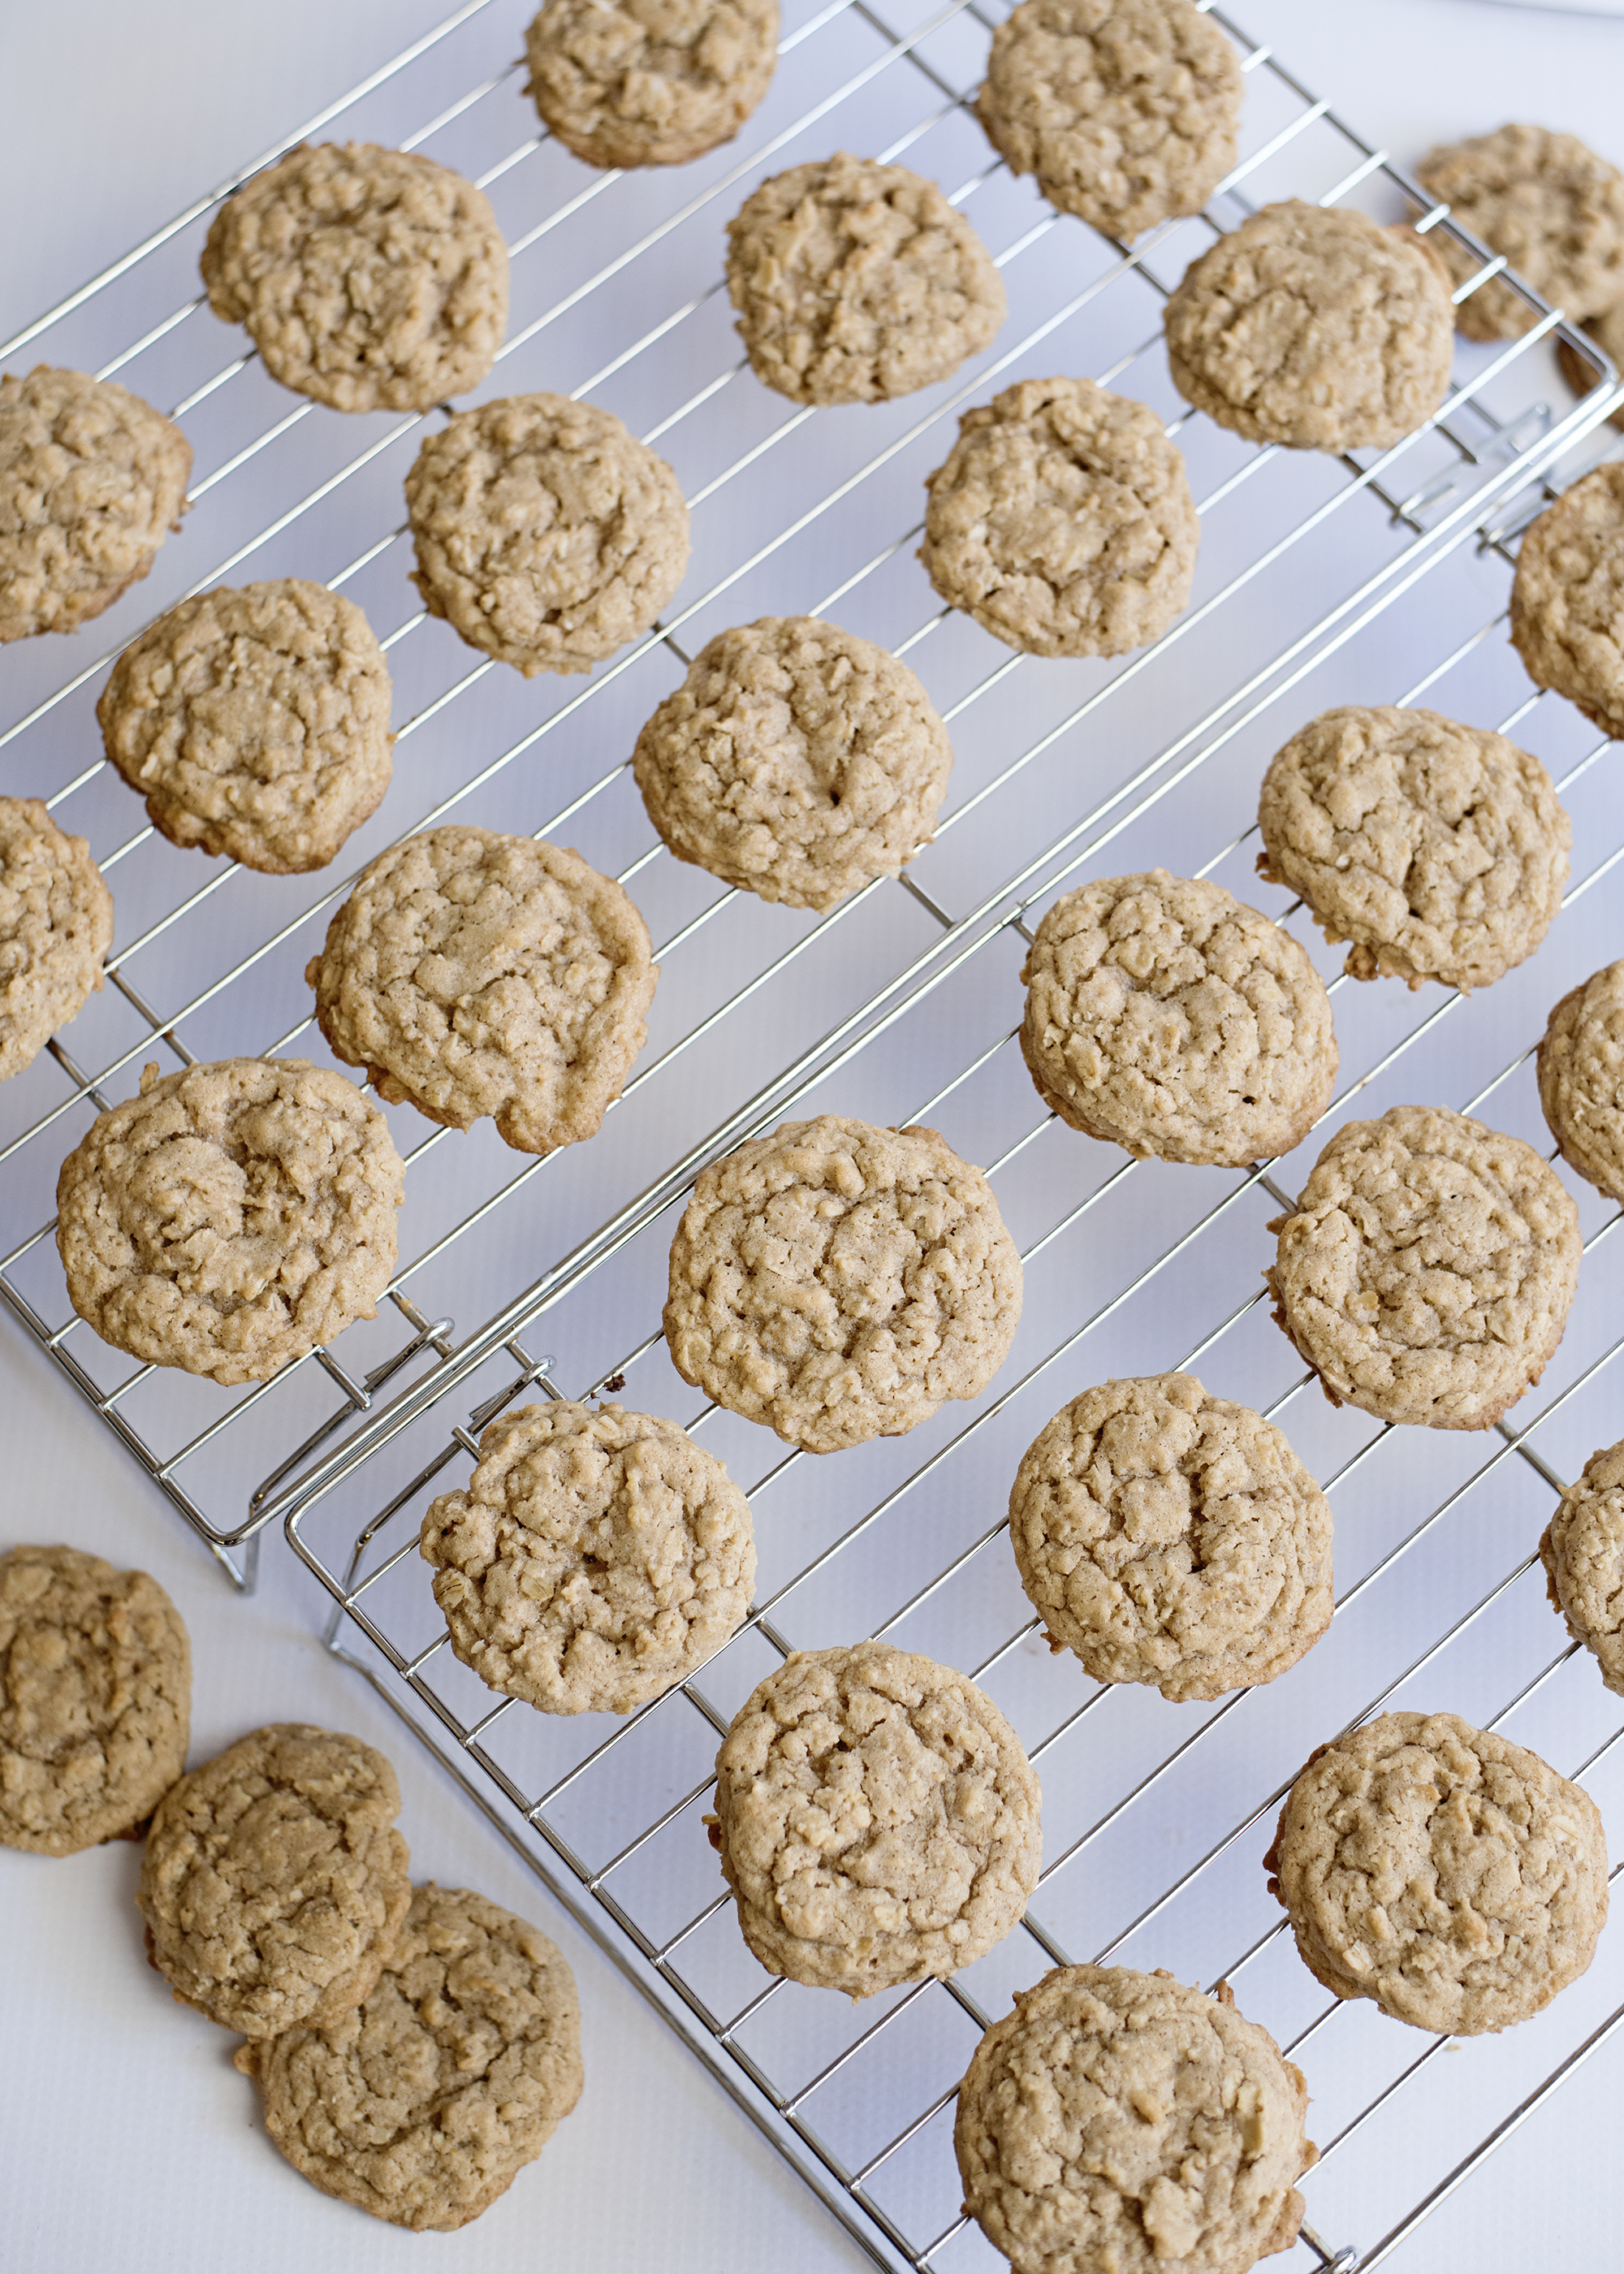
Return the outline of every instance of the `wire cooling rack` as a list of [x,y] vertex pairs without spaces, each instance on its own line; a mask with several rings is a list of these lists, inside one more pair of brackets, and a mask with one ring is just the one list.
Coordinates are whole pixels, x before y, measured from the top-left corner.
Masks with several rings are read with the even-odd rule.
[[[1308,2071],[1321,2150],[1297,2263],[1372,2266],[1624,2017],[1609,1944],[1582,1984],[1504,2041],[1434,2041],[1325,1998],[1299,1965],[1258,1868],[1276,1799],[1312,1743],[1383,1705],[1442,1704],[1533,1744],[1608,1802],[1620,1731],[1587,1658],[1565,1646],[1529,1553],[1561,1480],[1613,1435],[1624,1301],[1592,1263],[1546,1382],[1487,1438],[1388,1429],[1321,1402],[1261,1305],[1266,1226],[1308,1160],[1227,1171],[1131,1162],[1057,1126],[1036,1101],[1013,1045],[1025,938],[1050,898],[1086,876],[1152,864],[1214,876],[1293,924],[1333,986],[1343,1073],[1328,1121],[1415,1096],[1466,1107],[1543,1144],[1527,1056],[1554,998],[1605,959],[1624,814],[1597,740],[1566,704],[1533,695],[1503,640],[1507,574],[1520,528],[1605,442],[1613,373],[1547,310],[1510,346],[1462,350],[1440,418],[1389,452],[1335,458],[1246,446],[1186,410],[1166,377],[1159,307],[1190,259],[1259,202],[1293,193],[1455,226],[1228,17],[1248,79],[1243,159],[1205,215],[1119,247],[1060,217],[995,160],[967,111],[991,19],[970,4],[790,7],[776,86],[737,144],[673,175],[592,173],[536,132],[513,58],[525,11],[474,0],[304,129],[424,148],[485,184],[511,237],[515,315],[491,394],[544,386],[603,402],[672,458],[694,510],[695,561],[662,627],[584,682],[529,682],[476,658],[410,603],[399,492],[422,418],[342,418],[280,392],[198,299],[195,254],[221,188],[3,348],[111,373],[180,418],[199,453],[192,512],[151,576],[74,645],[42,640],[8,653],[7,788],[46,795],[110,873],[118,914],[109,989],[0,1100],[0,1294],[238,1578],[273,1518],[335,1599],[331,1635],[883,2266],[949,2273],[999,2262],[958,2210],[951,2094],[984,2022],[1056,1958],[1107,1954],[1236,1989]],[[661,946],[649,1048],[598,1138],[538,1162],[389,1111],[410,1167],[399,1275],[380,1319],[245,1393],[129,1365],[71,1319],[49,1234],[56,1166],[102,1104],[131,1093],[142,1062],[321,1048],[301,973],[355,870],[391,840],[443,816],[560,838],[630,885]],[[694,1397],[670,1369],[658,1330],[668,1235],[697,1166],[780,1118],[824,1110],[935,1125],[989,1170],[1028,1266],[1020,1336],[990,1390],[911,1434],[816,1461]],[[973,1671],[1013,1720],[1043,1777],[1046,1865],[1026,1924],[964,1975],[853,2007],[763,1976],[740,1941],[701,1823],[718,1731],[780,1653],[876,1631]],[[1281,1683],[1202,1708],[1094,1684],[1042,1646],[1003,1539],[1002,1509],[1020,1450],[1086,1382],[1179,1365],[1278,1418],[1333,1496],[1340,1603],[1331,1633]],[[494,1699],[450,1657],[414,1542],[425,1498],[462,1475],[484,1421],[523,1397],[597,1389],[684,1421],[750,1488],[760,1554],[759,1596],[745,1630],[690,1683],[627,1721],[544,1717]],[[1335,700],[1420,702],[1513,732],[1551,765],[1575,821],[1574,882],[1540,956],[1477,998],[1344,982],[1294,907],[1252,876],[1256,782],[1274,747]],[[791,610],[828,614],[909,657],[951,726],[957,765],[940,834],[903,879],[876,884],[823,917],[766,907],[671,860],[651,836],[625,764],[636,728],[703,641],[728,623]],[[329,876],[268,880],[168,847],[101,761],[92,708],[105,666],[151,614],[218,580],[292,572],[345,586],[386,639],[402,727],[391,795]],[[1079,369],[1154,404],[1185,452],[1203,523],[1193,605],[1155,647],[1112,664],[1034,662],[936,606],[914,559],[923,476],[947,453],[957,410],[1016,377]],[[839,146],[903,161],[941,180],[999,259],[1011,307],[1000,339],[951,381],[893,405],[809,412],[766,394],[741,365],[718,276],[720,226],[762,175]],[[1553,371],[1553,335],[1589,353],[1602,385],[1577,407]],[[1618,1216],[1577,1188],[1589,1246],[1612,1239]]]

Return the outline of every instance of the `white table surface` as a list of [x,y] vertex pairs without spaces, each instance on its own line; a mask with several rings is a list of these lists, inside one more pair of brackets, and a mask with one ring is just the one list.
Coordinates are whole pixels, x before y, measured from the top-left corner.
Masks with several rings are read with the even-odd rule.
[[[122,1842],[59,1864],[0,1850],[6,1957],[0,2035],[0,2266],[36,2274],[202,2274],[202,2269],[359,2274],[428,2260],[467,2274],[521,2264],[573,2270],[835,2270],[868,2263],[626,1984],[358,1683],[320,1651],[317,1590],[273,1537],[257,1597],[235,1600],[207,1556],[10,1321],[0,1316],[0,1412],[9,1479],[0,1540],[58,1537],[155,1573],[182,1608],[194,1639],[194,1759],[260,1721],[297,1715],[358,1730],[397,1761],[416,1873],[477,1887],[538,1919],[565,1947],[582,1990],[587,2084],[582,2105],[533,2170],[475,2226],[452,2238],[413,2239],[333,2205],[303,2183],[266,2142],[252,2086],[231,2073],[227,2036],[176,2006],[144,1963],[133,1900],[139,1851]],[[443,14],[445,0],[54,0],[49,8],[8,0],[0,9],[0,337],[11,331]],[[1510,114],[1572,129],[1613,156],[1623,156],[1624,21],[1462,0],[1237,0],[1240,18],[1359,129],[1410,161],[1433,140],[1492,127]],[[1400,2274],[1485,2274],[1536,2263],[1616,2263],[1610,2180],[1624,2041],[1614,2041],[1395,2256]]]

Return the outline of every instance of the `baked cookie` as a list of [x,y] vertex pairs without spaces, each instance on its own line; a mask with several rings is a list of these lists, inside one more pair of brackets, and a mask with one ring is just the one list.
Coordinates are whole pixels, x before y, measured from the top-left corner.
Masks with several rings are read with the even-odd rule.
[[[1435,200],[1449,204],[1452,219],[1500,255],[1537,293],[1575,321],[1600,314],[1624,297],[1624,176],[1573,135],[1512,123],[1492,133],[1433,148],[1416,167],[1416,177]],[[1478,342],[1519,337],[1538,320],[1537,312],[1497,276],[1482,284],[1458,305],[1455,320],[1462,334]],[[1439,230],[1429,236],[1459,287],[1478,271],[1482,261]]]
[[25,1070],[54,1031],[72,1020],[90,994],[104,986],[102,963],[114,935],[113,900],[84,839],[60,832],[40,799],[0,798],[0,1081]]
[[101,1114],[58,1174],[56,1242],[72,1306],[108,1344],[148,1363],[177,1367],[226,1385],[267,1379],[290,1360],[335,1338],[353,1319],[372,1317],[396,1263],[396,1213],[404,1198],[404,1169],[382,1115],[343,1077],[300,1059],[235,1058],[161,1076],[155,1064],[144,1068],[139,1096]]
[[1304,2079],[1262,2028],[1242,2018],[1225,1984],[1214,1999],[1165,1972],[1083,1965],[1057,1968],[1016,1998],[1014,2010],[986,2031],[959,2089],[954,2140],[966,2210],[1018,2274],[1158,2274],[1172,2262],[1198,2274],[1244,2274],[1260,2255],[1289,2249],[1297,2240],[1304,2206],[1294,2183],[1318,2158],[1304,2131],[1308,2098]]
[[241,2046],[234,2064],[258,2082],[269,2135],[288,2161],[323,2193],[410,2230],[451,2231],[470,2223],[503,2193],[577,2103],[583,2082],[578,2006],[572,1973],[557,1947],[535,1927],[476,1894],[427,1884],[416,1889],[391,1962],[359,2007],[328,2023],[296,2027]]
[[1052,1650],[1069,1646],[1095,1681],[1150,1683],[1171,1701],[1207,1700],[1271,1681],[1299,1659],[1327,1628],[1334,1610],[1331,1513],[1326,1498],[1277,1427],[1250,1408],[1211,1397],[1192,1374],[1174,1373],[1157,1377],[1112,1381],[1082,1393],[1049,1423],[1023,1457],[1009,1500],[1011,1540],[1024,1590],[1045,1622]]
[[1442,404],[1450,377],[1455,317],[1446,272],[1424,239],[1407,229],[1381,227],[1358,212],[1289,200],[1262,207],[1192,263],[1166,304],[1164,323],[1171,377],[1192,405],[1250,440],[1340,452],[1360,448],[1385,449],[1424,424]]
[[823,910],[876,877],[895,875],[931,837],[953,760],[947,732],[914,673],[880,646],[815,617],[766,618],[722,633],[709,643],[637,736],[633,768],[651,821],[673,854],[771,901]]
[[921,558],[939,596],[1012,647],[1042,656],[1118,655],[1156,640],[1188,603],[1199,538],[1199,523],[1180,453],[1147,406],[1107,391],[1087,379],[1058,378],[1019,382],[961,417],[959,435],[946,461],[927,478],[928,507]]
[[992,341],[1008,312],[999,271],[975,231],[933,183],[907,169],[840,153],[825,161],[801,164],[762,183],[727,226],[726,276],[741,335],[757,379],[797,403],[827,404],[891,399],[942,380]]
[[1043,195],[1060,210],[1077,215],[1109,237],[1127,240],[1169,217],[1197,214],[1236,162],[1243,81],[1237,51],[1217,26],[1186,0],[1025,0],[994,30],[986,77],[974,108],[989,138],[1016,174],[1034,173]]
[[414,578],[430,614],[446,619],[466,642],[530,676],[541,671],[583,672],[648,629],[681,582],[689,554],[689,514],[671,468],[606,410],[552,394],[500,399],[456,415],[425,440],[406,478],[405,492],[417,565]]
[[1613,739],[1624,739],[1624,462],[1600,465],[1575,484],[1535,521],[1522,538],[1510,599],[1511,640],[1534,682],[1562,695]]
[[733,139],[763,99],[774,73],[779,24],[777,0],[547,0],[526,32],[529,88],[544,124],[577,156],[596,166],[621,168],[686,162]]
[[[1624,299],[1584,325],[1583,329],[1592,336],[1618,370],[1624,369]],[[1558,363],[1568,383],[1579,395],[1585,395],[1598,383],[1593,368],[1560,336],[1555,343]],[[1624,403],[1611,412],[1609,423],[1624,428]]]
[[1624,1201],[1624,960],[1605,967],[1560,999],[1553,1008],[1538,1050],[1538,1080],[1542,1111],[1563,1157],[1588,1181],[1610,1198]]
[[289,578],[212,591],[184,601],[147,629],[119,659],[96,705],[107,757],[129,785],[144,795],[152,824],[173,843],[228,856],[266,874],[298,873],[323,868],[382,800],[392,776],[391,680],[385,657],[359,607],[318,583]]
[[1304,948],[1288,933],[1209,880],[1176,878],[1161,870],[1095,881],[1062,897],[1042,918],[1020,975],[1028,990],[1019,1038],[1024,1058],[1041,1098],[1071,1126],[1140,1156],[1238,1166],[1291,1152],[1329,1105],[1339,1060],[1327,994]]
[[190,1721],[191,1656],[186,1627],[164,1590],[144,1571],[117,1570],[101,1558],[65,1547],[19,1546],[0,1555],[0,1845],[60,1857],[137,1831],[184,1769]]
[[1493,2032],[1534,2014],[1588,1968],[1608,1909],[1606,1851],[1601,1818],[1589,1796],[1533,1753],[1448,1713],[1390,1713],[1316,1750],[1291,1788],[1265,1863],[1306,1966],[1324,1986],[1342,1999],[1370,1998],[1389,2016],[1443,2036]]
[[1624,1693],[1624,1443],[1593,1452],[1579,1481],[1566,1491],[1538,1545],[1552,1604],[1561,1615],[1571,1636],[1595,1656],[1605,1687],[1619,1695]]
[[716,1842],[747,1944],[770,1973],[860,1999],[898,1984],[950,1976],[992,1949],[1022,1917],[1041,1861],[1040,1787],[1018,1737],[991,1700],[966,1676],[928,1658],[869,1640],[847,1648],[795,1653],[756,1689],[734,1719],[718,1757]]
[[570,851],[537,839],[446,825],[393,847],[368,867],[329,925],[323,951],[306,967],[322,1033],[339,1058],[365,1069],[369,1081],[387,1102],[409,1103],[440,1125],[463,1129],[489,1115],[507,1144],[538,1154],[594,1134],[647,1036],[644,1019],[658,978],[645,922],[623,888]]
[[173,1786],[157,1809],[147,1842],[137,1901],[146,1922],[148,1960],[168,1980],[177,2000],[250,2038],[271,2038],[297,2024],[327,2025],[362,2003],[392,1955],[411,1896],[406,1843],[393,1824],[402,1802],[395,1771],[385,1757],[354,1736],[288,1722],[255,1729]]
[[1345,1123],[1323,1150],[1292,1212],[1268,1224],[1279,1236],[1276,1262],[1264,1276],[1275,1299],[1275,1321],[1317,1374],[1333,1404],[1348,1403],[1386,1421],[1466,1430],[1491,1427],[1540,1376],[1560,1340],[1576,1284],[1582,1247],[1576,1210],[1560,1178],[1530,1146],[1441,1107],[1395,1106],[1377,1120]]
[[219,208],[209,231],[199,263],[211,308],[224,321],[245,325],[270,374],[283,385],[340,410],[427,410],[477,385],[490,371],[508,327],[508,265],[506,246],[489,200],[472,183],[426,157],[370,144],[302,145],[256,177]]
[[0,374],[0,643],[49,631],[69,631],[104,611],[149,570],[164,538],[184,511],[193,452],[181,430],[144,401],[115,383],[67,369],[38,365],[26,377]]
[[1273,758],[1259,792],[1260,875],[1305,900],[1328,941],[1350,943],[1344,969],[1360,981],[1396,975],[1415,989],[1429,979],[1467,990],[1492,983],[1535,952],[1560,910],[1568,868],[1571,826],[1544,765],[1500,734],[1461,725],[1428,710],[1346,705],[1321,713],[1296,735]]
[[1020,1315],[1022,1267],[987,1180],[928,1127],[887,1128],[827,1114],[751,1141],[701,1171],[673,1243],[664,1327],[673,1361],[684,1379],[730,1410],[771,1427],[785,1440],[819,1453],[907,1431],[930,1418],[945,1399],[979,1396],[1007,1355]]
[[424,1517],[419,1552],[434,1569],[433,1590],[457,1656],[490,1686],[548,1713],[628,1713],[683,1681],[729,1639],[747,1614],[756,1562],[748,1500],[723,1467],[673,1422],[622,1410],[564,1400],[508,1412],[485,1428],[468,1487],[437,1497]]

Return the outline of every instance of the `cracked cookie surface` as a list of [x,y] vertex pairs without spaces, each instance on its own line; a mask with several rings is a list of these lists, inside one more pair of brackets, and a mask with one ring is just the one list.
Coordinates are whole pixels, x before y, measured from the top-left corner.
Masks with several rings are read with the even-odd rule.
[[1607,1197],[1624,1201],[1624,962],[1604,967],[1560,1000],[1552,1012],[1538,1052],[1538,1080],[1542,1111],[1565,1160]]
[[543,121],[575,155],[601,168],[684,163],[733,138],[763,98],[774,72],[779,26],[778,0],[547,0],[525,34],[530,89]]
[[1565,1493],[1539,1543],[1551,1600],[1562,1617],[1571,1636],[1594,1655],[1606,1689],[1624,1696],[1624,1442],[1593,1452],[1578,1481]]
[[0,1081],[25,1070],[56,1028],[72,1020],[90,994],[104,986],[102,964],[114,934],[113,900],[84,840],[59,830],[41,800],[0,797]]
[[1624,739],[1624,463],[1601,465],[1578,481],[1534,522],[1522,540],[1511,598],[1511,638],[1534,682],[1564,696],[1612,739]]
[[[1416,167],[1416,178],[1437,200],[1449,204],[1453,219],[1506,259],[1528,284],[1574,321],[1598,315],[1624,299],[1624,175],[1572,135],[1514,122],[1493,132],[1432,149]],[[1497,276],[1478,286],[1458,305],[1455,320],[1463,335],[1478,342],[1519,337],[1539,321],[1535,311]],[[1440,230],[1429,234],[1456,288],[1467,282],[1482,263]]]

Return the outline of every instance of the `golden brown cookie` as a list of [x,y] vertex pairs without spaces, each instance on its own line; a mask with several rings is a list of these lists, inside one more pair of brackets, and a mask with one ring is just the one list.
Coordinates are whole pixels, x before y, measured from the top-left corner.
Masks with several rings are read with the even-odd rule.
[[1511,639],[1535,683],[1569,698],[1583,713],[1613,739],[1624,738],[1624,462],[1600,465],[1571,486],[1533,523],[1522,539],[1511,597]]
[[775,0],[546,0],[525,34],[530,89],[544,124],[577,156],[600,168],[685,163],[733,138],[766,94],[776,64],[779,19]]
[[[1435,200],[1449,204],[1452,218],[1500,255],[1534,290],[1575,321],[1600,314],[1624,297],[1624,175],[1572,135],[1515,122],[1490,133],[1434,148],[1417,164],[1416,177]],[[1496,276],[1478,287],[1458,305],[1455,321],[1464,335],[1480,341],[1520,337],[1538,320],[1536,311]],[[1439,230],[1429,234],[1457,287],[1466,282],[1483,264]]]
[[[1612,361],[1616,370],[1624,370],[1624,299],[1620,301],[1583,327]],[[1570,387],[1580,395],[1587,395],[1598,383],[1596,372],[1567,341],[1559,337],[1555,344],[1559,365]],[[1624,425],[1624,403],[1610,413],[1610,423],[1616,427]]]
[[1538,1050],[1538,1080],[1542,1111],[1563,1157],[1601,1193],[1624,1201],[1624,960],[1604,967],[1554,1005]]
[[1552,1604],[1560,1612],[1572,1638],[1592,1653],[1607,1690],[1624,1695],[1624,1442],[1593,1452],[1578,1482],[1566,1491],[1541,1540],[1539,1546]]
[[0,1081],[24,1071],[55,1030],[72,1020],[90,994],[104,986],[102,963],[114,935],[113,900],[84,840],[58,830],[41,800],[0,797]]

